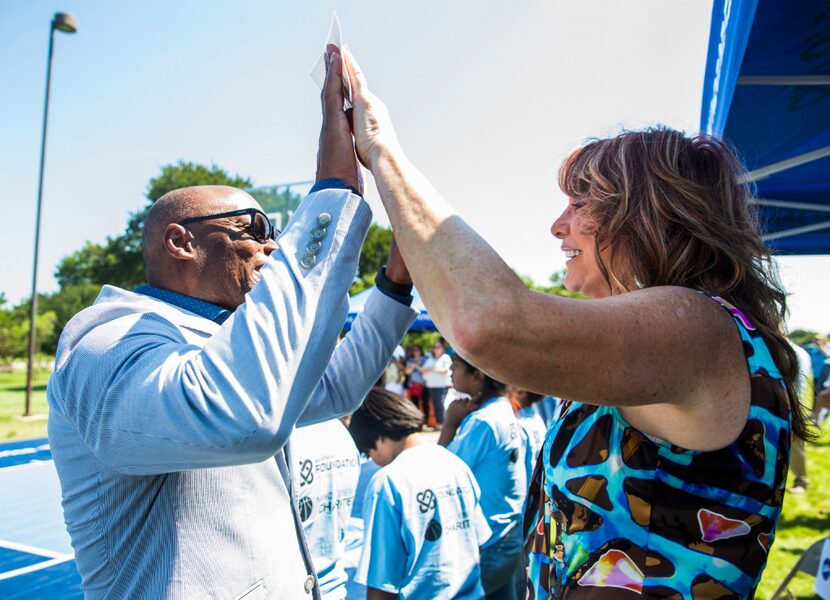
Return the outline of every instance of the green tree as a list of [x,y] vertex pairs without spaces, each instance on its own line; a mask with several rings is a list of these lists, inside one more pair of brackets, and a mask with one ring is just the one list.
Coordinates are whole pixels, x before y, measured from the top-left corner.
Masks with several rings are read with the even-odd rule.
[[[28,351],[29,319],[29,304],[28,300],[12,308],[6,308],[6,303],[5,295],[0,294],[0,359],[7,360],[24,358]],[[36,351],[42,350],[42,340],[51,338],[55,333],[57,318],[55,313],[49,309],[38,312],[35,323],[36,341]]]
[[378,272],[387,262],[391,245],[392,233],[391,228],[372,223],[369,228],[359,259],[358,268],[355,281],[350,290],[350,294],[353,295],[374,285],[374,279]]
[[804,346],[811,343],[815,342],[818,335],[818,333],[814,331],[801,329],[795,329],[789,333],[788,338],[794,343],[800,346]]
[[580,294],[567,290],[564,286],[564,282],[565,270],[551,274],[548,285],[537,284],[531,277],[523,275],[517,272],[517,274],[524,283],[531,289],[550,294],[568,297],[579,298],[586,298]]
[[101,288],[98,284],[84,283],[61,286],[59,291],[50,294],[38,295],[38,312],[51,311],[55,316],[54,330],[50,336],[39,338],[41,351],[47,354],[54,355],[56,351],[59,337],[65,326],[72,317],[82,310],[92,305]]

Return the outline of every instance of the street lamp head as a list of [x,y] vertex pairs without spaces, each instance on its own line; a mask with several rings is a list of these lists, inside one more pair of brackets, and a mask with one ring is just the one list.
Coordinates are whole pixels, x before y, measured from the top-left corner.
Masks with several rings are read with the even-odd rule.
[[65,33],[75,33],[77,30],[77,20],[74,15],[67,13],[55,13],[52,23],[53,28]]

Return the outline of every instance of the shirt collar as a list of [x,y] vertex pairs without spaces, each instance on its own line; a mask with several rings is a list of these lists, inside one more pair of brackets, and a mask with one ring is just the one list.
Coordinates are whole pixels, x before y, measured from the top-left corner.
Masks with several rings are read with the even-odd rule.
[[149,285],[143,285],[134,289],[135,293],[149,296],[191,312],[220,324],[224,322],[232,313],[230,310],[197,298],[169,290]]

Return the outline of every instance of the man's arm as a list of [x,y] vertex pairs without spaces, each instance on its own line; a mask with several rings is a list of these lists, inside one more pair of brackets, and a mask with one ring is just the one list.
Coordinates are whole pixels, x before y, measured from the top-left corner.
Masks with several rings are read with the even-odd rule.
[[[49,390],[50,405],[79,430],[85,444],[102,464],[126,474],[150,474],[255,462],[273,456],[285,442],[327,366],[348,310],[347,294],[371,216],[367,203],[347,190],[323,190],[307,197],[279,240],[279,248],[260,271],[261,279],[229,320],[201,347],[188,343],[183,329],[146,306],[101,305],[80,317],[67,328]],[[321,143],[319,176],[349,180],[349,164],[355,184],[357,167],[342,104],[339,61],[331,65],[323,95],[325,115]],[[314,262],[306,260],[314,230],[320,238]]]
[[380,281],[368,300],[363,312],[357,316],[350,331],[336,349],[322,379],[315,389],[298,426],[302,426],[345,415],[357,409],[371,388],[383,372],[397,346],[418,314],[410,305],[411,279],[393,238],[385,278]]

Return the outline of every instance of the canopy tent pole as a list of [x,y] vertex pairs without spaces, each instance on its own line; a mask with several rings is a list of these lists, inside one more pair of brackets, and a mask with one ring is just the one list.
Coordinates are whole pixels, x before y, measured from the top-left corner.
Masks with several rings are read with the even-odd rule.
[[779,231],[773,233],[762,235],[762,240],[765,241],[789,237],[805,233],[809,233],[826,229],[830,229],[830,220],[826,221],[827,222],[813,224],[791,229]]
[[760,205],[778,208],[793,209],[822,212],[830,212],[830,205],[824,205],[809,203],[792,202],[786,201],[762,198],[752,200],[752,203]]
[[826,146],[810,152],[809,152],[762,167],[752,170],[739,178],[739,183],[755,182],[785,170],[806,164],[830,156],[830,146]]
[[819,85],[817,86],[830,85],[830,75],[803,75],[799,76],[740,76],[738,79],[738,85],[753,85],[806,86]]

